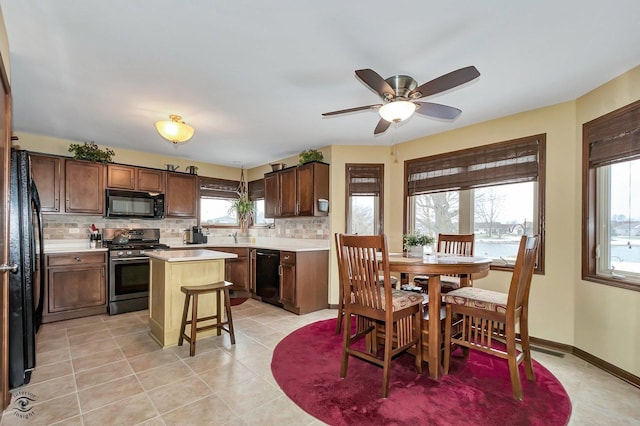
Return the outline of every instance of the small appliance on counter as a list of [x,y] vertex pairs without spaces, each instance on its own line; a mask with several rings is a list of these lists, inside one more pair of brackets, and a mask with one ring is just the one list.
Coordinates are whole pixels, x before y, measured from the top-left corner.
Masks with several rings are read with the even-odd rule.
[[208,242],[208,237],[202,233],[202,227],[198,226],[194,226],[190,229],[186,229],[186,240],[185,238],[187,244],[203,244]]

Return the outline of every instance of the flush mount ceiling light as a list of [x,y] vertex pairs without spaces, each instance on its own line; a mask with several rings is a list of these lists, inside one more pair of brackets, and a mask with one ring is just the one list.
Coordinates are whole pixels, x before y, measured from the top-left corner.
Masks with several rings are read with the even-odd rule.
[[399,100],[388,103],[379,108],[379,114],[382,118],[388,122],[398,122],[403,121],[409,118],[415,112],[416,108],[416,104],[412,103],[413,102]]
[[159,121],[155,123],[155,127],[161,136],[175,144],[188,141],[194,135],[194,129],[182,121],[182,117],[178,115],[169,115],[170,120]]

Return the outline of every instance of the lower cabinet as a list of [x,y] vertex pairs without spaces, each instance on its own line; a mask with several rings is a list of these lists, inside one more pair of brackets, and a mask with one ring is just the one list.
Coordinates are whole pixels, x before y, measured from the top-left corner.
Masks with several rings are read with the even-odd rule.
[[296,252],[280,251],[280,301],[285,309],[297,314],[303,314],[328,308],[328,251],[302,251]]
[[210,250],[236,254],[239,257],[231,259],[225,259],[225,280],[233,283],[232,290],[241,293],[242,296],[248,296],[250,291],[250,265],[249,248],[219,247],[209,247]]
[[46,271],[43,319],[44,323],[106,313],[107,309],[106,252],[93,253],[83,252],[76,253],[47,254],[45,259]]

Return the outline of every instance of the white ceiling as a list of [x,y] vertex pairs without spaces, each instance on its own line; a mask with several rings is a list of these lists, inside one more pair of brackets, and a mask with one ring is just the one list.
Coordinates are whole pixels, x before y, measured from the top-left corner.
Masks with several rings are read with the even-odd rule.
[[[253,167],[294,155],[303,150],[331,145],[388,145],[575,98],[640,64],[640,0],[498,0],[422,1],[252,0],[0,0],[10,44],[14,130],[149,152],[224,165]],[[464,111],[453,123],[417,115],[377,136],[372,135],[379,118],[374,110],[323,118],[321,112],[379,103],[380,98],[354,76],[355,69],[372,68],[384,78],[397,74],[409,74],[421,84],[445,73],[474,64],[482,76],[470,83],[423,100],[454,106]],[[190,142],[175,147],[157,134],[153,123],[177,113],[196,130]]]

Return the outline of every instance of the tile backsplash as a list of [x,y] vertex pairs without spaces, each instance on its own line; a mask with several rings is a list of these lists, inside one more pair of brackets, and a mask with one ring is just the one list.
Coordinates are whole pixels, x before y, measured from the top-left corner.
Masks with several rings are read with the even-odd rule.
[[[172,238],[182,238],[185,230],[197,224],[195,219],[177,219],[173,218],[157,220],[123,219],[109,219],[101,216],[77,215],[43,214],[43,235],[45,240],[81,240],[88,239],[92,223],[99,229],[106,228],[130,228],[134,227],[147,228],[159,228],[163,239]],[[329,217],[302,217],[300,218],[276,219],[274,228],[251,228],[248,232],[249,236],[260,237],[290,238],[301,239],[329,239]],[[204,232],[214,237],[227,236],[231,233],[237,232],[239,228],[210,228]]]

